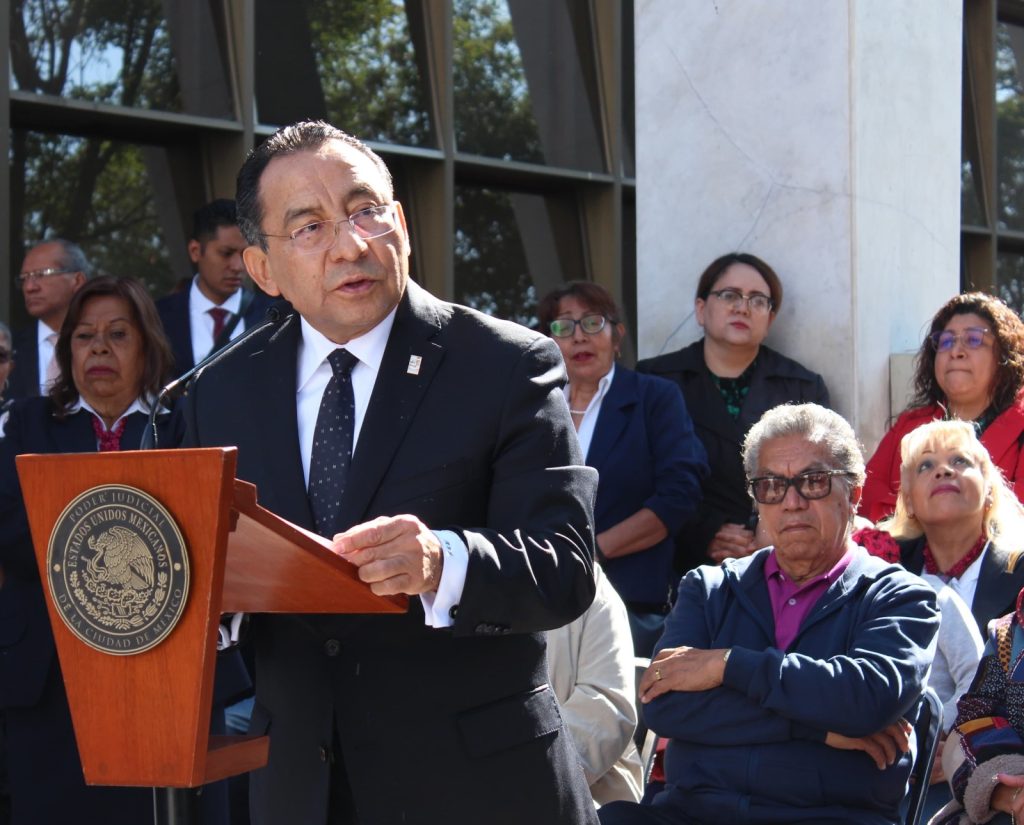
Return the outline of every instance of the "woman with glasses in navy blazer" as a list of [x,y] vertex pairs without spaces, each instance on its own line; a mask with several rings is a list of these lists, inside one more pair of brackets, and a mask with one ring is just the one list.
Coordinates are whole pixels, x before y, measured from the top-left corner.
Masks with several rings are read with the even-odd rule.
[[667,380],[639,374],[616,362],[625,330],[615,301],[607,291],[594,283],[573,281],[544,296],[537,309],[542,327],[560,347],[570,381],[564,391],[587,464],[599,470],[600,478],[594,512],[598,555],[609,580],[627,606],[636,655],[649,656],[661,631],[669,607],[674,537],[684,522],[696,512],[701,499],[701,482],[707,474],[706,454],[694,430],[680,390]]

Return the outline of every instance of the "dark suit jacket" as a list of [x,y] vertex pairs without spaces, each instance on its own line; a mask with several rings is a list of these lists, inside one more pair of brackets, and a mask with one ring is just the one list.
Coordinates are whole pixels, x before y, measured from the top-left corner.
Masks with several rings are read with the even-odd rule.
[[598,470],[600,479],[595,507],[595,527],[599,534],[645,507],[650,508],[668,528],[669,536],[646,550],[606,561],[603,565],[608,577],[620,596],[627,602],[667,603],[670,588],[674,537],[685,521],[696,512],[701,499],[701,483],[708,473],[705,449],[697,437],[680,391],[670,382],[651,375],[642,375],[619,365],[604,399],[585,461]]
[[[195,366],[191,336],[189,303],[190,287],[160,299],[155,303],[174,356],[173,373],[180,375]],[[266,310],[274,302],[263,293],[256,291],[243,317],[246,330],[263,321],[266,315]]]
[[[469,547],[466,584],[450,630],[426,628],[419,598],[411,598],[408,614],[388,616],[254,616],[251,629],[256,648],[257,700],[250,730],[271,736],[269,766],[251,776],[253,822],[324,825],[327,815],[330,761],[342,758],[361,823],[559,825],[596,821],[585,780],[547,680],[543,631],[572,621],[594,597],[591,510],[597,474],[584,466],[561,391],[566,375],[554,342],[533,332],[436,299],[410,281],[397,312],[356,447],[342,507],[342,521],[349,526],[383,515],[413,513],[433,529],[456,529]],[[261,505],[306,528],[313,528],[297,440],[296,381],[299,316],[290,312],[272,329],[255,336],[197,380],[188,394],[187,445],[238,445],[238,476],[257,484]],[[411,355],[423,359],[416,375],[408,370]],[[334,735],[340,738],[341,754],[331,750]]]
[[[0,560],[6,577],[0,592],[0,705],[6,720],[6,751],[8,778],[13,800],[14,824],[64,821],[118,823],[130,825],[152,821],[152,793],[147,789],[103,788],[85,786],[52,634],[41,587],[14,462],[16,454],[94,452],[97,447],[89,413],[83,411],[60,420],[53,416],[54,407],[48,398],[35,397],[15,402],[0,447]],[[136,413],[128,418],[122,444],[137,446],[147,417]],[[181,437],[181,418],[167,415],[160,420],[161,438],[172,444]]]
[[13,334],[13,343],[15,365],[9,379],[8,389],[3,397],[13,399],[39,396],[38,321],[35,321]]
[[[992,542],[984,555],[973,600],[970,608],[983,642],[988,640],[987,625],[993,619],[1015,611],[1017,597],[1024,585],[1024,553],[1020,550],[1008,550]],[[901,564],[915,574],[920,574],[924,568],[924,554],[925,537],[916,539],[899,541]]]
[[704,498],[699,515],[685,526],[679,536],[676,561],[682,571],[708,562],[707,546],[724,522],[746,524],[753,513],[752,502],[746,490],[746,478],[742,467],[741,448],[746,433],[767,410],[786,402],[798,403],[813,402],[828,407],[829,397],[823,379],[794,361],[762,344],[756,360],[750,388],[738,420],[730,416],[703,358],[703,338],[681,350],[641,361],[636,370],[674,380],[681,388],[696,431],[706,450],[711,471],[703,487]]

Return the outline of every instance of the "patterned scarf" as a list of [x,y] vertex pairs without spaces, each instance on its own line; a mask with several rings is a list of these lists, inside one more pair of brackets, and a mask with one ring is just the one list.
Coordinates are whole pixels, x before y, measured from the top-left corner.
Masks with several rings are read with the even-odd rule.
[[121,437],[124,431],[127,419],[123,418],[110,430],[106,430],[99,418],[93,416],[91,420],[94,432],[98,440],[100,452],[113,451],[120,451],[121,447],[120,445]]
[[959,578],[981,555],[988,545],[987,537],[983,533],[969,551],[947,571],[941,571],[938,566],[927,542],[923,548],[924,559],[924,572],[942,576],[948,579]]

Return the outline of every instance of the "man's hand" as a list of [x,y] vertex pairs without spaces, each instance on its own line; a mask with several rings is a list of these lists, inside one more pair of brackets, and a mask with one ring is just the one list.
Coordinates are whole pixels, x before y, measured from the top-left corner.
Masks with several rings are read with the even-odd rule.
[[666,648],[659,652],[641,678],[639,688],[641,701],[646,703],[659,696],[670,691],[698,691],[711,689],[722,685],[725,668],[724,649],[705,650],[683,646],[676,648]]
[[443,565],[443,554],[438,538],[416,517],[409,514],[392,517],[381,517],[356,526],[334,536],[333,550],[359,568],[359,576],[362,581],[370,583],[372,591],[379,596],[400,594],[415,595],[436,590],[440,582]]
[[707,549],[709,557],[716,563],[720,563],[727,558],[740,558],[751,554],[757,549],[753,532],[738,524],[732,523],[724,523],[719,529],[709,544]]
[[837,749],[864,751],[872,758],[879,770],[884,770],[896,762],[901,754],[909,751],[909,740],[914,728],[905,719],[900,720],[873,734],[858,738],[847,737],[834,732],[828,732],[824,744]]

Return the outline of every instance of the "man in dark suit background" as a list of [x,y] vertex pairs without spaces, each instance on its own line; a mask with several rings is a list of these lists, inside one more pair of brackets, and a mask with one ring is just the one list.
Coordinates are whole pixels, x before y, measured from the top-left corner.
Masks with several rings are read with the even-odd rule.
[[243,286],[244,267],[242,252],[246,245],[237,223],[235,202],[228,199],[217,199],[201,207],[194,212],[192,234],[188,244],[188,253],[196,272],[189,287],[160,299],[157,307],[174,355],[174,371],[180,375],[246,329],[262,321],[270,302],[265,296]]
[[10,376],[8,398],[38,397],[60,375],[53,357],[55,343],[62,323],[73,295],[91,275],[92,266],[79,246],[65,239],[53,239],[38,244],[31,248],[26,255],[18,278],[28,314],[35,320],[27,326],[15,332],[13,343],[16,354],[16,365]]
[[238,202],[247,269],[266,293],[284,296],[295,309],[194,382],[187,399],[188,446],[238,445],[238,475],[257,484],[261,504],[291,521],[329,537],[376,593],[411,595],[409,611],[399,616],[253,616],[258,690],[250,732],[271,735],[269,764],[251,777],[253,823],[301,823],[559,825],[596,822],[586,782],[547,679],[543,630],[564,625],[587,608],[594,594],[592,503],[597,474],[584,465],[561,391],[566,376],[555,344],[537,333],[434,298],[407,278],[410,247],[405,219],[384,162],[364,144],[322,122],[287,126],[251,152],[238,176]]

